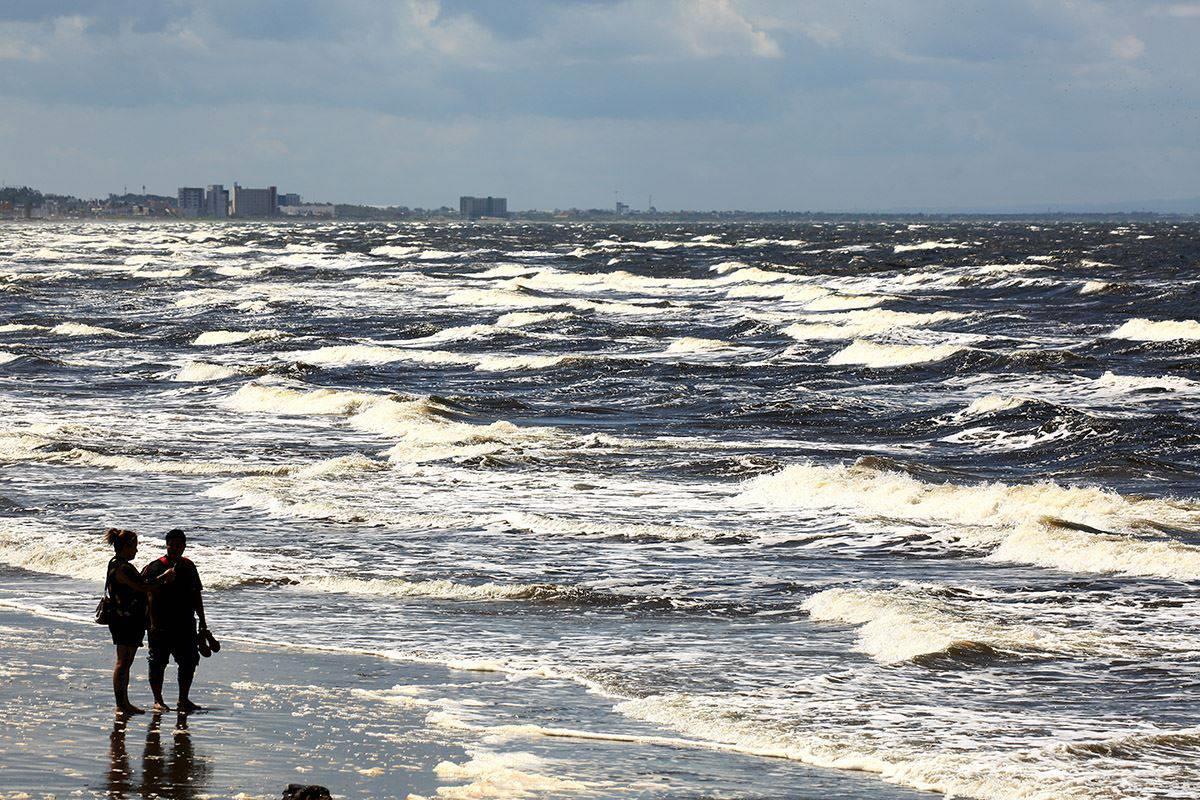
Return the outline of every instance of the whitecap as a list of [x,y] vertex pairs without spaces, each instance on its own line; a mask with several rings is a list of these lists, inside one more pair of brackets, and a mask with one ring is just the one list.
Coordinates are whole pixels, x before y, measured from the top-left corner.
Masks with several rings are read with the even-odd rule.
[[259,329],[246,331],[228,331],[222,330],[205,332],[200,334],[193,340],[192,344],[198,346],[215,346],[240,343],[244,342],[277,339],[287,336],[284,332],[272,329]]
[[915,345],[885,344],[859,339],[830,357],[828,363],[832,365],[859,365],[875,368],[887,368],[942,361],[960,352],[965,348],[954,344],[932,345]]
[[1154,321],[1143,318],[1135,318],[1129,320],[1107,335],[1111,338],[1119,338],[1142,341],[1200,340],[1200,322],[1192,320],[1170,320]]

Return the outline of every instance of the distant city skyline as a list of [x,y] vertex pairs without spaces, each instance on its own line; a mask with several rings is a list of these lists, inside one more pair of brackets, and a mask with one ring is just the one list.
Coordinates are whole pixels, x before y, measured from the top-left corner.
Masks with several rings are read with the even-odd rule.
[[172,196],[180,186],[206,186],[210,176],[236,175],[247,186],[277,185],[321,201],[437,208],[471,191],[505,195],[512,209],[645,207],[651,194],[657,208],[840,211],[1166,208],[1200,196],[1199,56],[1200,2],[1033,0],[993,3],[956,0],[564,0],[510,0],[504,4],[465,0],[275,0],[145,4],[126,0],[45,0],[0,6],[0,182],[67,194],[104,196],[124,185]]

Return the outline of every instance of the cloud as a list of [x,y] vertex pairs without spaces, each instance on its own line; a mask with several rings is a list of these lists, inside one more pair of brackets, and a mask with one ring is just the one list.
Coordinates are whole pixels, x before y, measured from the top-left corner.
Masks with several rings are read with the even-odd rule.
[[[115,177],[148,169],[144,139],[151,131],[169,145],[150,180],[195,181],[308,181],[326,197],[441,203],[438,186],[463,179],[459,161],[530,205],[571,202],[608,204],[615,181],[634,196],[651,190],[666,203],[668,184],[687,188],[679,205],[791,205],[829,206],[904,205],[904,196],[927,192],[934,206],[936,175],[946,197],[1000,197],[1070,189],[1062,164],[1084,169],[1077,183],[1093,194],[1168,196],[1187,170],[1120,172],[1121,149],[1179,164],[1200,134],[1192,109],[1200,102],[1192,18],[1200,3],[1136,4],[1090,0],[847,0],[340,0],[44,0],[0,5],[0,98],[47,130],[64,131],[55,152],[72,154],[60,164],[12,138],[25,124],[0,132],[0,152],[36,154],[4,169],[7,178],[39,183],[39,175],[75,176],[78,191],[109,189]],[[1039,174],[1058,174],[1066,188],[1042,185]],[[389,194],[395,186],[412,187],[414,199]],[[361,160],[339,174],[330,164]],[[1024,189],[1013,185],[1017,174],[1031,175]]]
[[1135,60],[1142,56],[1146,48],[1145,43],[1139,37],[1132,35],[1126,35],[1114,40],[1112,44],[1112,51],[1118,58],[1129,61]]
[[730,0],[679,0],[677,22],[679,34],[687,43],[692,53],[701,57],[710,57],[719,55],[748,53],[760,58],[780,58],[784,54],[778,43],[765,31],[758,27],[739,11]]

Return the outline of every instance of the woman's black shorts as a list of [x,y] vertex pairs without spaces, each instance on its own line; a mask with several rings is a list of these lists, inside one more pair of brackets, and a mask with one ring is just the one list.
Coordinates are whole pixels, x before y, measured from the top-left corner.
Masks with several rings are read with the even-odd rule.
[[143,643],[143,639],[145,631],[144,624],[138,622],[132,623],[123,620],[108,624],[114,645],[132,647],[140,647]]

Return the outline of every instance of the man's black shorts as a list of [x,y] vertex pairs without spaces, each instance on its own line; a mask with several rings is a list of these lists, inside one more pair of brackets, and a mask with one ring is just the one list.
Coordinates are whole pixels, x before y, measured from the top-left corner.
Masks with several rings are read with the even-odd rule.
[[151,629],[148,633],[148,661],[151,666],[165,667],[172,656],[177,665],[196,665],[200,658],[197,643],[197,636],[194,624],[189,626],[170,629]]

